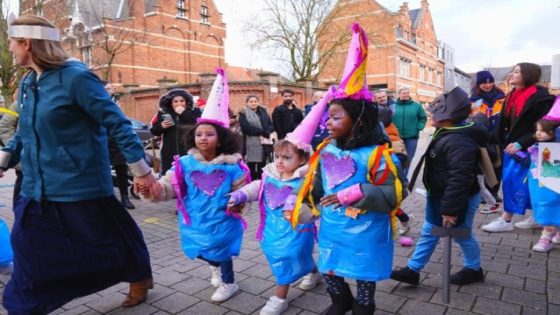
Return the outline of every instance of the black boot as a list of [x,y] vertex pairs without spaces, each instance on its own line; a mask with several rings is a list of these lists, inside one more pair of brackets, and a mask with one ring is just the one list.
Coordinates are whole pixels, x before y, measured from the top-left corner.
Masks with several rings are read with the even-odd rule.
[[122,195],[121,198],[121,204],[127,209],[135,209],[135,207],[131,202],[128,197],[128,195]]
[[419,272],[417,272],[413,270],[408,267],[404,267],[402,268],[393,270],[390,277],[391,279],[409,284],[417,286],[419,283],[419,279],[420,275]]
[[361,305],[354,301],[352,308],[352,314],[355,315],[371,315],[375,313],[376,307],[375,303],[371,305]]
[[335,294],[331,293],[328,288],[327,291],[331,298],[332,303],[330,307],[326,310],[325,315],[344,315],[348,311],[352,310],[353,302],[354,304],[354,299],[352,293],[348,284],[344,282],[344,287],[340,294]]
[[482,269],[482,268],[475,270],[467,268],[463,268],[462,270],[450,276],[450,280],[451,284],[464,285],[477,282],[483,282],[484,280],[484,275]]

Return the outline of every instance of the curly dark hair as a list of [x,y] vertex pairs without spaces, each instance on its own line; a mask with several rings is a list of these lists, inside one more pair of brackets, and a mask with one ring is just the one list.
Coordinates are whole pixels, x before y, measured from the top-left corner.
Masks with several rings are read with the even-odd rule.
[[236,136],[228,129],[218,125],[211,123],[206,122],[202,123],[198,123],[184,135],[183,141],[187,148],[196,148],[195,140],[195,136],[196,130],[199,126],[204,125],[208,125],[212,126],[216,129],[218,137],[218,147],[216,153],[218,155],[224,154],[229,155],[237,153],[240,153],[240,146]]
[[370,100],[356,100],[349,98],[342,98],[340,99],[335,99],[330,103],[340,105],[349,115],[353,123],[353,127],[349,135],[346,139],[337,141],[337,146],[343,149],[348,150],[371,145],[382,144],[388,142],[384,135],[379,122],[377,108]]

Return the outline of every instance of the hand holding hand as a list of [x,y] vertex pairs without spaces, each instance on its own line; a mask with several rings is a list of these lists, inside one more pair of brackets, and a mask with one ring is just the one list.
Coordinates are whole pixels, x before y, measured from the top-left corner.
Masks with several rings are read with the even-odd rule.
[[145,175],[136,177],[133,178],[134,191],[143,195],[144,196],[146,189],[151,187],[154,183],[158,183],[157,182],[153,173],[150,172]]

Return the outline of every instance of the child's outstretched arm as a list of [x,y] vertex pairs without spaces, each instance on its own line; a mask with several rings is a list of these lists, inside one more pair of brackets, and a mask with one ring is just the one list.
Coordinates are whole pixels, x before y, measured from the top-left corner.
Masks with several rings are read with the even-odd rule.
[[248,202],[258,201],[258,197],[261,180],[256,180],[232,192],[230,199],[227,206],[235,206]]
[[172,199],[176,196],[172,183],[175,177],[175,173],[172,169],[167,171],[167,173],[161,179],[157,181],[150,187],[141,191],[142,197],[146,199],[150,198],[154,202]]
[[[377,185],[370,183],[366,183],[356,184],[340,191],[336,195],[340,204],[347,206],[351,206],[355,208],[363,210],[387,213],[395,209],[397,202],[397,194],[395,184],[396,179],[392,172],[389,172],[386,179],[381,184]],[[381,170],[376,173],[374,179],[383,178],[385,170]]]

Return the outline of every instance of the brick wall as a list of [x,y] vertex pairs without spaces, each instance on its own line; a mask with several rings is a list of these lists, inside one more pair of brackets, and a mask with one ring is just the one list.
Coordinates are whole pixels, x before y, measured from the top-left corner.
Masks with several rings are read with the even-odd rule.
[[[225,24],[213,1],[209,0],[185,0],[185,17],[178,17],[177,1],[157,1],[152,12],[147,12],[143,0],[129,0],[130,18],[122,20],[115,20],[96,18],[105,25],[104,29],[92,33],[94,42],[111,45],[122,45],[123,47],[109,68],[107,51],[97,45],[91,45],[91,65],[96,73],[101,77],[118,84],[137,84],[145,86],[158,87],[158,79],[171,79],[180,84],[195,83],[198,78],[198,74],[211,71],[216,67],[225,65],[224,46],[226,31]],[[84,60],[85,47],[89,45],[79,34],[69,37],[70,16],[74,13],[74,6],[68,7],[64,1],[43,1],[42,12],[45,17],[55,23],[63,31],[63,44],[69,53],[79,59]],[[35,0],[24,0],[22,12],[35,13]],[[204,5],[208,10],[207,22],[202,20],[201,9]],[[105,3],[100,1],[97,5]]]
[[[297,107],[303,110],[305,104],[311,103],[312,99],[312,95],[314,91],[323,89],[314,88],[309,85],[303,85],[276,83],[262,80],[249,82],[239,81],[235,81],[229,82],[230,102],[230,108],[237,113],[243,108],[247,96],[253,94],[258,96],[262,106],[267,108],[270,115],[276,106],[282,103],[282,98],[280,93],[283,89],[288,88],[294,91],[294,99],[297,104]],[[159,96],[172,89],[177,88],[185,89],[193,95],[207,99],[213,82],[213,76],[207,75],[199,77],[200,83],[184,85],[169,85],[158,88],[143,89],[133,88],[135,89],[120,88],[120,99],[121,107],[128,116],[139,120],[148,123],[157,112],[158,108]]]

